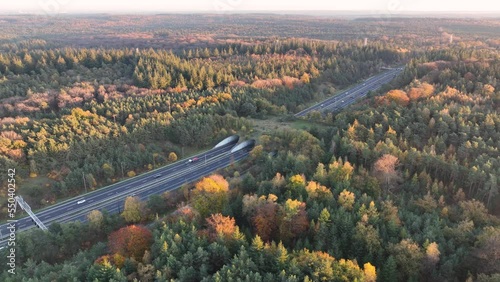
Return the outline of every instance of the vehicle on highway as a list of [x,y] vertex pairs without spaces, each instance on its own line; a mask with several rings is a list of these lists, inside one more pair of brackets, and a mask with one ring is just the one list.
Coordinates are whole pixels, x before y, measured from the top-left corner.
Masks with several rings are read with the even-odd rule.
[[188,160],[188,163],[191,163],[196,161],[200,158],[196,157],[195,157],[193,158]]
[[153,177],[156,178],[162,177],[161,176],[161,174],[157,174]]
[[77,200],[77,204],[81,204],[85,202],[87,200],[83,199],[78,201]]
[[322,107],[324,107],[324,104],[319,105]]
[[343,103],[344,101],[345,100],[340,101]]

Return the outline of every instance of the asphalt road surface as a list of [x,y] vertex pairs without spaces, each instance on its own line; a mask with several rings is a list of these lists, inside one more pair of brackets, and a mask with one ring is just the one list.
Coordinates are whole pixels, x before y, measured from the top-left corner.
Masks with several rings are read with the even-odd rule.
[[[191,162],[186,159],[178,161],[173,164],[139,176],[119,182],[109,186],[54,205],[50,207],[35,213],[40,220],[48,227],[53,222],[57,222],[62,223],[74,221],[85,221],[89,212],[93,210],[106,210],[110,213],[116,213],[122,211],[125,199],[129,196],[135,196],[143,200],[147,200],[151,195],[160,194],[167,191],[174,190],[187,183],[192,182],[219,169],[223,168],[248,156],[250,149],[244,149],[231,153],[231,149],[235,146],[235,143],[230,143],[207,151],[190,158],[192,159],[197,158],[196,161]],[[30,217],[25,217],[18,220],[16,224],[16,233],[35,227]],[[7,241],[6,239],[9,234],[7,229],[8,223],[0,226],[1,235],[0,248],[5,247]],[[18,207],[18,213],[22,210]]]
[[297,117],[305,116],[311,112],[315,111],[324,112],[333,112],[344,108],[352,104],[357,100],[366,96],[369,91],[374,91],[381,87],[384,84],[389,82],[402,72],[403,68],[394,68],[377,75],[369,78],[353,87],[345,90],[338,94],[312,106],[294,115]]

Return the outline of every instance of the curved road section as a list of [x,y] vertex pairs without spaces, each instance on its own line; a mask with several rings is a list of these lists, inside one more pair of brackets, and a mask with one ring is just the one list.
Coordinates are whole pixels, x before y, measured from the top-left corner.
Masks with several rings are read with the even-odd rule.
[[[239,136],[231,136],[222,141],[212,149],[199,154],[188,159],[180,160],[172,164],[138,176],[134,177],[51,206],[35,213],[47,227],[53,222],[64,223],[74,221],[85,221],[89,212],[93,210],[106,210],[110,213],[121,212],[126,197],[135,196],[142,200],[146,200],[152,195],[176,189],[187,183],[192,182],[217,170],[226,167],[247,157],[254,144],[242,146],[237,151],[235,146],[239,140]],[[30,217],[19,218],[16,224],[16,232],[21,232],[36,227]],[[0,225],[0,231],[3,236],[0,241],[0,248],[6,247],[6,235],[8,235],[7,224]]]
[[343,91],[334,96],[329,98],[310,107],[294,115],[297,117],[303,117],[314,111],[324,112],[333,112],[344,108],[352,104],[357,100],[366,96],[369,91],[374,91],[380,88],[384,84],[388,83],[403,71],[403,67],[399,68],[394,68],[377,75],[371,77],[351,88]]

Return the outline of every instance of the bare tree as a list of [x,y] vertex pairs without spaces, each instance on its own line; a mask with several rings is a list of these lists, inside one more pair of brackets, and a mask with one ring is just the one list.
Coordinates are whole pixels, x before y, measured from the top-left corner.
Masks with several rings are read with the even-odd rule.
[[389,154],[385,154],[377,160],[374,165],[373,172],[375,176],[379,179],[379,181],[385,185],[387,191],[390,191],[395,185],[398,180],[401,179],[400,174],[396,169],[396,167],[398,164],[398,158],[395,156]]

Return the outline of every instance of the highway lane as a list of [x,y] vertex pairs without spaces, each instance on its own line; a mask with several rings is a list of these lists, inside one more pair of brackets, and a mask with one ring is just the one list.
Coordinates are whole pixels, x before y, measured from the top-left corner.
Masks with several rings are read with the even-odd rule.
[[[221,164],[225,164],[224,160],[225,160],[231,157],[231,152],[225,152],[213,158],[207,159],[207,161],[201,161],[194,163],[187,169],[178,171],[169,175],[165,178],[146,184],[136,187],[133,192],[134,195],[138,195],[142,199],[147,199],[147,196],[164,192],[173,185],[177,188],[183,184],[198,178],[192,177],[201,173],[202,176],[206,172],[208,173],[219,169]],[[123,202],[127,196],[133,196],[128,192],[115,195],[111,198],[103,199],[99,202],[89,206],[87,209],[83,209],[71,215],[60,215],[52,220],[60,222],[73,218],[75,214],[82,214],[86,216],[91,210],[98,209],[104,209],[108,207],[112,207],[117,205],[117,203],[121,203],[123,208]],[[171,184],[173,180],[175,183]],[[175,185],[179,184],[179,186],[175,186]]]
[[311,112],[316,111],[325,112],[338,110],[344,108],[353,103],[358,99],[366,96],[369,91],[375,90],[379,88],[384,84],[389,82],[397,76],[404,68],[394,68],[377,75],[373,76],[358,84],[352,87],[341,92],[336,95],[314,105],[294,115],[297,117],[305,116]]
[[[249,152],[248,150],[242,150],[234,153],[227,153],[210,162],[204,163],[200,163],[200,165],[184,173],[180,173],[172,177],[166,182],[157,183],[148,187],[138,190],[140,191],[134,194],[142,200],[147,200],[151,195],[165,193],[163,192],[174,190],[180,187],[186,183],[189,183],[197,180],[206,175],[208,175],[222,168],[229,166],[231,163],[240,161],[248,156]],[[121,197],[105,203],[96,207],[94,206],[83,212],[62,218],[57,221],[61,223],[75,221],[85,221],[87,215],[91,210],[98,209],[102,211],[106,210],[111,213],[121,212],[124,205],[125,198],[132,195],[126,195],[125,197]]]
[[[143,200],[147,199],[150,195],[162,193],[166,191],[176,189],[186,183],[196,180],[221,168],[223,168],[248,156],[250,149],[245,149],[232,153],[227,151],[213,157],[205,159],[200,158],[197,162],[189,163],[188,169],[177,171],[166,176],[151,183],[141,185],[135,188],[133,193]],[[125,198],[131,195],[129,190],[113,196],[111,199],[103,199],[98,203],[91,204],[85,209],[81,209],[68,213],[62,213],[56,216],[46,223],[47,226],[56,221],[61,223],[73,221],[85,221],[88,213],[92,210],[97,209],[102,210],[106,209],[110,212],[118,212],[123,206]],[[35,226],[30,220],[28,226],[18,226],[18,233]],[[6,240],[1,240],[0,246],[5,246]]]
[[[210,160],[222,154],[227,154],[235,144],[234,142],[210,150],[193,157],[198,157],[198,162],[190,163],[185,160],[181,160],[173,164],[139,176],[126,180],[120,182],[89,193],[60,203],[43,210],[35,213],[46,226],[55,219],[83,210],[87,207],[103,201],[107,199],[134,193],[133,191],[138,187],[150,185],[151,182],[159,182],[166,178],[171,174],[177,171],[182,171],[191,165],[201,162],[205,162],[205,159]],[[20,231],[34,227],[30,217],[25,217],[18,220],[16,228]],[[7,224],[3,224],[0,228],[0,232],[4,238],[8,235]],[[84,198],[86,202],[79,204],[76,202]]]

